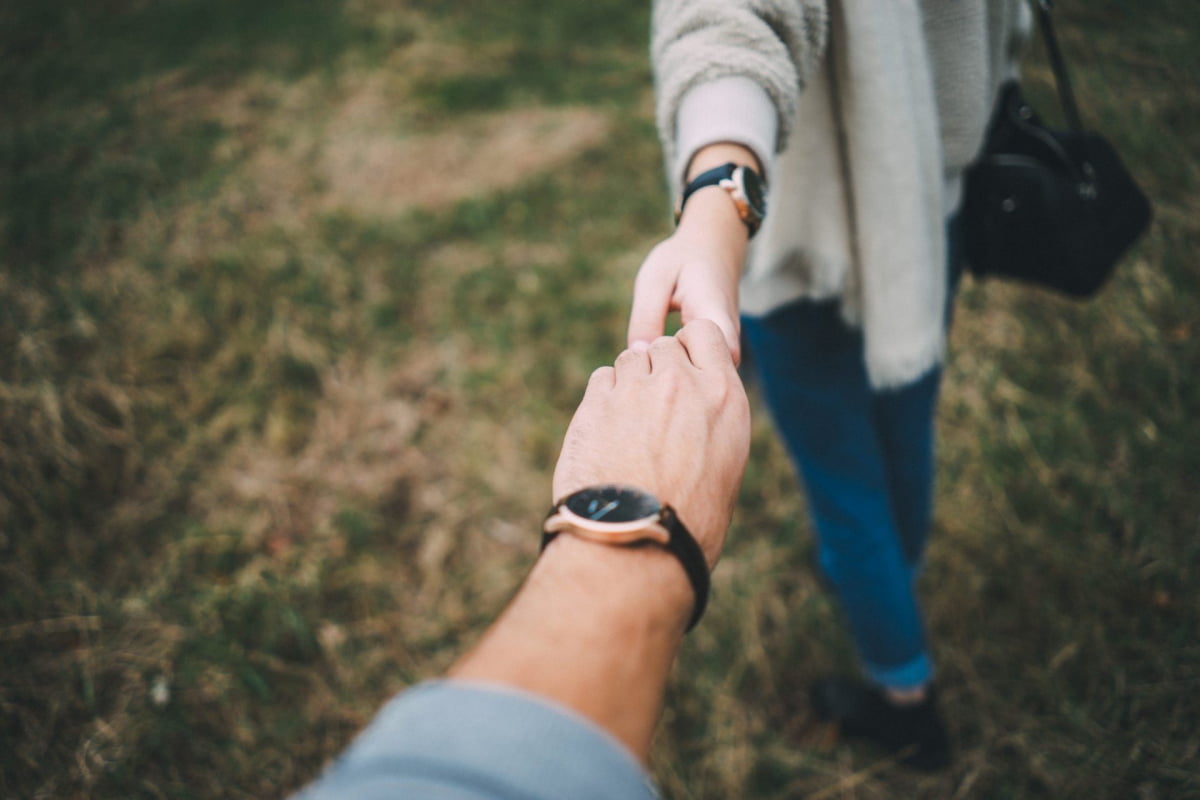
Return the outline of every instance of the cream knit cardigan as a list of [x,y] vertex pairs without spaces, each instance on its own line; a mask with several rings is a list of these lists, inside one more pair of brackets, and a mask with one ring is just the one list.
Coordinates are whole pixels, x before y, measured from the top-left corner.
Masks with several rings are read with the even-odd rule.
[[[691,152],[678,152],[679,105],[698,87],[733,76],[752,79],[776,111],[774,151],[768,156],[769,214],[750,251],[741,287],[742,310],[760,316],[792,300],[840,298],[843,318],[864,330],[866,367],[873,387],[884,389],[905,385],[939,363],[944,355],[945,218],[957,206],[959,177],[980,147],[996,87],[1012,70],[1027,11],[1021,0],[655,0],[651,48],[657,88],[659,129],[674,190],[678,192]],[[729,113],[712,129],[721,131],[717,139],[755,144],[765,136],[749,122]],[[728,111],[714,106],[713,116]]]

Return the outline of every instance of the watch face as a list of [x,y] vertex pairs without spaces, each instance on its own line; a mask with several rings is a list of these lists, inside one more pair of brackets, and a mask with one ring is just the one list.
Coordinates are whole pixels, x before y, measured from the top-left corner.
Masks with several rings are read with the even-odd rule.
[[600,522],[613,523],[623,523],[650,518],[658,514],[662,506],[654,496],[634,488],[619,486],[600,486],[583,490],[566,498],[564,504],[568,510],[580,517]]
[[741,183],[748,203],[760,218],[765,216],[766,206],[765,190],[761,180],[755,171],[744,167],[741,171]]

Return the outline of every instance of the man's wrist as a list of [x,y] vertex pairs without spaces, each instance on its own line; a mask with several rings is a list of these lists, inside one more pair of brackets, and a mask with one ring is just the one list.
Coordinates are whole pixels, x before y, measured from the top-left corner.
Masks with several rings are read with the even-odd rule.
[[539,695],[579,713],[611,732],[645,763],[660,709],[663,688],[692,610],[692,593],[683,568],[669,553],[656,546],[616,546],[586,541],[571,534],[560,534],[545,548],[515,599],[479,643],[450,670],[451,678],[510,686]]
[[530,576],[531,581],[552,581],[560,585],[563,591],[591,595],[596,613],[613,618],[624,618],[632,625],[661,626],[681,634],[692,614],[695,596],[688,578],[678,558],[659,545],[647,542],[633,545],[615,545],[592,541],[570,534],[560,534],[547,546]]

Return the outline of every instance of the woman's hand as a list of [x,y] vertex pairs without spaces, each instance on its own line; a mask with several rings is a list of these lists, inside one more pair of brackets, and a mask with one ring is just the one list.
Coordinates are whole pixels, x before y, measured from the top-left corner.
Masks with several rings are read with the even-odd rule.
[[[740,363],[738,296],[738,284],[746,254],[748,233],[729,194],[718,185],[697,190],[688,200],[676,232],[653,248],[638,271],[628,331],[628,346],[635,350],[643,349],[664,332],[667,314],[678,310],[684,325],[698,319],[709,319],[719,328],[735,363]],[[687,174],[689,180],[709,168],[731,162],[761,170],[751,151],[737,145],[717,144],[702,149],[693,158]]]

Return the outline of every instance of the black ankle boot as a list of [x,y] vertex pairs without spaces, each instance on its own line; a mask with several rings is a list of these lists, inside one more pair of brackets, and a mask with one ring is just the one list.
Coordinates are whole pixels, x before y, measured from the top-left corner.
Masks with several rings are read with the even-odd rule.
[[912,705],[897,705],[888,700],[882,690],[845,678],[827,678],[816,682],[811,691],[812,708],[820,719],[837,723],[842,734],[871,741],[891,752],[901,753],[900,762],[912,768],[929,771],[941,769],[950,763],[950,749],[947,733],[938,711],[935,691],[931,686],[925,699]]

